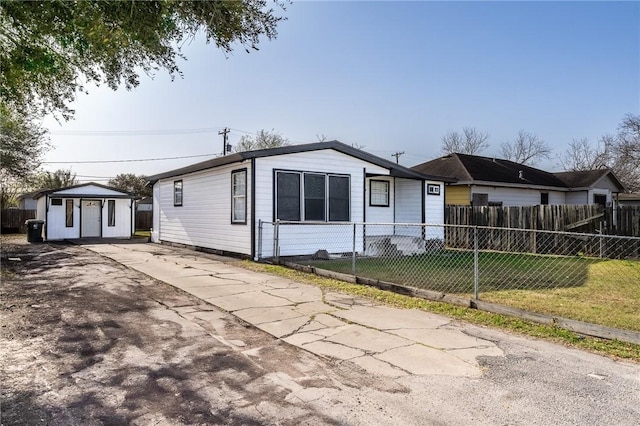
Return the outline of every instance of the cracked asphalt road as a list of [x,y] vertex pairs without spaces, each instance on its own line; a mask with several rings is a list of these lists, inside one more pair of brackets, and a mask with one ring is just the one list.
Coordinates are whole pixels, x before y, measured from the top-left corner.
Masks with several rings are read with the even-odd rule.
[[[488,329],[460,325],[467,334],[494,343],[503,355],[478,357],[482,375],[475,377],[446,375],[430,371],[393,377],[373,374],[348,358],[320,357],[278,339],[207,302],[78,246],[62,244],[27,245],[20,241],[3,241],[2,254],[1,340],[2,424],[92,425],[97,424],[457,424],[637,424],[640,414],[640,366]],[[333,339],[348,342],[353,333]]]

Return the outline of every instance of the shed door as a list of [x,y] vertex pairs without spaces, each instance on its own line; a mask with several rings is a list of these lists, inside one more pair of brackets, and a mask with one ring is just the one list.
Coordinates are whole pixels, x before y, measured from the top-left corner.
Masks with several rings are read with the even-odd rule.
[[81,227],[81,237],[99,237],[101,228],[101,202],[98,200],[82,200]]

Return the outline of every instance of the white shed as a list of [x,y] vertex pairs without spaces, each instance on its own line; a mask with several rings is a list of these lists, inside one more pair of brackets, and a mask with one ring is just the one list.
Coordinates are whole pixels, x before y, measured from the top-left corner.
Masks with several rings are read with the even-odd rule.
[[[281,255],[303,255],[315,252],[311,244],[321,239],[339,244],[338,232],[344,232],[335,224],[383,222],[394,222],[444,224],[444,183],[452,179],[426,175],[336,141],[331,141],[236,153],[216,158],[147,178],[153,185],[153,225],[151,238],[153,242],[170,242],[255,258],[259,254],[269,256],[270,247],[265,247],[258,253],[260,222],[288,221],[298,223],[298,231],[309,244],[306,249],[299,238],[294,245],[287,246],[281,241]],[[328,250],[343,251],[340,247],[322,247]],[[264,228],[262,237],[267,239],[269,230]]]
[[120,190],[92,182],[53,190],[44,190],[36,193],[33,198],[37,201],[37,219],[45,220],[45,240],[53,240],[74,239],[91,237],[108,238],[130,238],[134,229],[135,209],[134,202],[135,196]]

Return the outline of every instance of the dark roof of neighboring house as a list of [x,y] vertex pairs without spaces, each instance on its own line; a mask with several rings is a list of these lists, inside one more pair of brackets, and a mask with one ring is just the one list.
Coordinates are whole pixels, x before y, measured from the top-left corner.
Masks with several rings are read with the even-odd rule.
[[403,178],[433,180],[448,182],[452,182],[453,180],[444,176],[426,174],[413,170],[347,145],[337,141],[330,141],[266,149],[235,153],[201,162],[195,164],[148,177],[147,180],[152,184],[161,179],[187,174],[238,162],[249,159],[296,153],[307,152],[327,149],[331,149],[390,170],[390,175]]
[[[136,196],[132,194],[113,187],[108,186],[93,182],[86,183],[75,185],[54,189],[44,189],[37,191],[33,194],[33,199],[37,199],[43,196],[61,191],[88,186],[96,186],[101,188],[115,191],[119,192],[126,198],[136,198]],[[74,197],[79,197],[96,196],[95,194],[73,194]],[[99,196],[102,197],[102,195]]]
[[564,183],[553,174],[539,169],[502,159],[454,153],[415,166],[410,169],[423,173],[429,173],[446,176],[457,179],[458,183],[470,182],[474,181],[546,186],[553,187],[565,187]]
[[568,188],[585,188],[590,187],[598,182],[599,180],[608,175],[614,182],[618,186],[624,191],[624,185],[620,182],[615,174],[610,169],[604,168],[602,169],[579,171],[571,171],[554,173]]

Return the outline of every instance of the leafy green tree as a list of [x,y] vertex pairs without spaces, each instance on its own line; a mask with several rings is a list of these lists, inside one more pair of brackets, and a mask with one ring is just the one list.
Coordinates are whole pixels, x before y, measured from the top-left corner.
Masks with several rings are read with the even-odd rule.
[[75,185],[78,184],[78,181],[75,174],[70,170],[59,169],[53,172],[44,172],[40,174],[36,180],[37,186],[41,189],[57,189]]
[[152,196],[152,187],[146,185],[146,179],[143,175],[127,174],[119,174],[114,178],[108,181],[108,186],[109,186],[128,192],[140,197]]
[[255,137],[247,135],[241,137],[238,143],[234,147],[234,152],[242,152],[263,149],[275,148],[278,147],[291,145],[288,139],[283,136],[279,133],[272,129],[271,131],[261,130],[258,131]]
[[204,1],[159,0],[153,1],[56,0],[36,2],[5,0],[0,3],[0,90],[3,102],[14,111],[43,114],[56,113],[67,119],[74,114],[69,105],[75,98],[76,92],[85,90],[86,83],[106,84],[114,90],[121,86],[130,89],[139,85],[139,72],[150,74],[164,68],[173,78],[181,73],[175,60],[183,57],[180,46],[202,33],[208,43],[212,42],[226,53],[231,52],[236,44],[256,51],[262,35],[271,40],[277,36],[276,25],[283,19],[267,6],[266,0]]
[[42,156],[49,145],[45,130],[24,115],[11,111],[4,105],[0,103],[0,171],[3,182],[7,179],[27,179],[40,165]]

